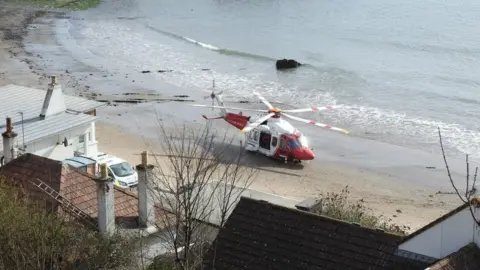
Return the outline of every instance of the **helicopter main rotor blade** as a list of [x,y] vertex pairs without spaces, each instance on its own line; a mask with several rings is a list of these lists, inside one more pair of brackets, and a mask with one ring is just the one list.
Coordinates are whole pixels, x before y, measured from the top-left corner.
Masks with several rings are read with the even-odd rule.
[[269,112],[265,110],[251,109],[243,108],[227,107],[212,105],[194,104],[188,104],[188,105],[196,107],[201,107],[216,108],[225,109],[238,110],[247,111],[264,112]]
[[275,115],[275,113],[271,113],[269,114],[264,116],[255,121],[256,122],[250,123],[241,130],[242,133],[248,132],[250,131],[261,124],[262,123],[270,118]]
[[342,107],[339,105],[332,105],[334,106],[329,106],[315,107],[299,109],[283,110],[281,111],[286,112],[292,113],[305,112],[319,111],[328,110],[333,110],[331,109]]
[[258,93],[256,92],[252,93],[257,96],[269,109],[272,109],[273,107],[265,98]]
[[320,123],[313,121],[301,118],[284,113],[280,113],[283,115],[291,119],[295,120],[312,125],[333,130],[342,132],[346,134],[350,133],[348,131],[341,128],[331,126],[331,125]]

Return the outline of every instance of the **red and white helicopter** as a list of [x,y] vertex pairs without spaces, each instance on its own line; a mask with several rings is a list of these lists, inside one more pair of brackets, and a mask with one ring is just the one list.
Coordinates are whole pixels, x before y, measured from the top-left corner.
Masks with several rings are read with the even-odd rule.
[[[301,163],[302,160],[312,160],[316,157],[309,146],[306,138],[301,132],[287,121],[281,118],[281,116],[304,123],[348,134],[346,130],[326,124],[324,124],[294,116],[286,113],[294,113],[314,111],[330,110],[341,106],[334,106],[316,107],[300,109],[282,110],[277,107],[273,107],[264,97],[257,93],[253,93],[268,107],[268,110],[263,110],[242,108],[226,107],[221,98],[221,92],[216,94],[213,92],[209,97],[212,99],[212,105],[193,104],[192,106],[199,107],[207,107],[220,109],[220,116],[216,117],[209,117],[201,115],[207,120],[223,119],[246,134],[246,142],[245,146],[247,151],[258,152],[266,156],[296,163]],[[267,114],[251,122],[251,116],[246,116],[241,113],[234,113],[227,111],[227,109],[234,110],[261,112]],[[214,99],[218,104],[217,106],[213,104]]]

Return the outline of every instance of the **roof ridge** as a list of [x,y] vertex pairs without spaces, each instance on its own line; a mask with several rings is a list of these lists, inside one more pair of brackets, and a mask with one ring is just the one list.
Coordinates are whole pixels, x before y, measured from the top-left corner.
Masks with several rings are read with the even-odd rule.
[[[352,235],[348,233],[346,233],[351,243],[354,243],[358,247],[360,247],[365,250],[371,251],[375,251],[376,249],[365,244],[365,241],[351,241],[353,239],[364,240],[361,236],[356,235]],[[303,236],[301,235],[296,235],[296,231],[292,230],[291,232],[284,232],[283,235],[293,236],[294,240],[282,240],[286,243],[290,244],[293,242],[298,241],[309,240],[312,235]],[[255,226],[259,226],[253,221],[249,221],[247,213],[241,213],[242,218],[246,218],[240,222],[244,224],[252,225]],[[318,236],[323,236],[321,237],[328,236],[332,231],[326,230],[323,232],[319,232],[314,235]],[[369,242],[374,242],[380,244],[385,244],[385,242],[374,239]],[[342,244],[335,243],[331,243],[330,246],[337,247],[342,247]],[[277,223],[273,223],[270,220],[269,223],[281,226],[284,224],[279,222]],[[284,226],[295,230],[296,224],[291,226]],[[349,248],[345,248],[345,250],[350,251],[355,251],[355,249]],[[318,248],[310,247],[308,248],[312,249],[321,250]],[[323,251],[329,253],[328,249]],[[378,257],[375,255],[369,255],[373,257]],[[272,229],[272,232],[276,230]],[[396,247],[398,245],[393,245]],[[236,220],[237,222],[240,220]]]
[[121,188],[114,185],[114,189],[123,193],[130,196],[138,199],[139,198],[138,194],[131,191],[126,190]]
[[360,224],[339,219],[330,217],[328,216],[314,213],[296,209],[297,208],[292,208],[272,203],[268,201],[259,199],[255,199],[247,197],[242,196],[239,200],[248,200],[262,203],[271,205],[278,208],[282,208],[285,210],[312,216],[317,218],[331,221],[341,223],[347,225],[351,227],[358,228],[371,231],[375,233],[382,234],[386,234],[391,235],[397,237],[404,237],[400,234],[393,233],[391,232],[385,231],[379,228],[372,228],[363,226]]
[[[79,168],[73,167],[72,165],[65,163],[59,162],[62,163],[62,172],[66,167],[69,171],[80,174],[89,178],[94,181],[98,178],[96,176],[89,173],[83,171]],[[68,171],[67,173],[69,173]]]

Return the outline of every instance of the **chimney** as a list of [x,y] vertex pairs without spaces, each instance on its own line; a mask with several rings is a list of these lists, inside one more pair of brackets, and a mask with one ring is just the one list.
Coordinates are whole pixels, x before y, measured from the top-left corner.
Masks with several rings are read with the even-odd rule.
[[14,147],[15,137],[18,135],[13,131],[13,127],[11,118],[7,117],[6,120],[6,131],[2,133],[3,143],[3,151],[4,159],[3,164],[5,164],[9,162],[14,159],[15,159],[16,155]]
[[113,180],[108,175],[108,170],[106,164],[100,164],[101,176],[97,180],[97,189],[98,211],[98,226],[101,233],[110,234],[114,233],[115,227],[115,222],[114,199],[114,195]]
[[51,75],[51,83],[49,84],[40,115],[43,118],[57,113],[66,111],[66,107],[62,91],[61,86],[56,84],[56,77]]
[[153,165],[148,164],[148,155],[147,151],[143,151],[141,155],[141,164],[137,165],[136,168],[138,175],[138,186],[137,188],[139,201],[138,205],[139,219],[140,226],[148,227],[155,224],[155,219],[153,185],[152,181],[153,179]]

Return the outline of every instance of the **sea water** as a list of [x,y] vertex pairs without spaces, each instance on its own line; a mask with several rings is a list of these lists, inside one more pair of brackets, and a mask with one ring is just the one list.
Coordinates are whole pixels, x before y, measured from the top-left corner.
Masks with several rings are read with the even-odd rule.
[[[172,70],[172,72],[148,74],[156,79],[178,86],[201,90],[209,89],[214,78],[217,88],[223,90],[230,99],[254,98],[251,93],[256,90],[268,99],[282,102],[298,107],[343,104],[342,108],[322,113],[303,113],[298,116],[350,129],[351,135],[432,152],[439,152],[437,127],[441,128],[445,146],[457,154],[469,153],[475,158],[480,158],[480,122],[477,118],[480,114],[480,29],[477,18],[480,18],[480,1],[351,0],[331,1],[306,0],[302,1],[282,0],[249,1],[245,0],[118,0],[104,2],[96,9],[77,13],[71,21],[70,34],[77,44],[111,68],[119,67],[136,72],[143,70]],[[275,59],[290,58],[305,64],[298,69],[287,71],[276,71]]]

